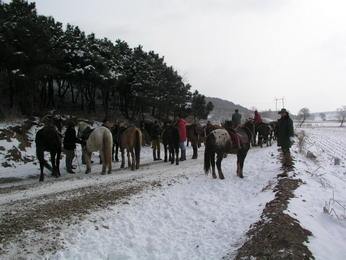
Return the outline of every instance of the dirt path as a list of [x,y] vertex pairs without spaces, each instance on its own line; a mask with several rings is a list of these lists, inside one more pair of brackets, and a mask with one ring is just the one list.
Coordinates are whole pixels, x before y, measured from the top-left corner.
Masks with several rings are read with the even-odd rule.
[[[116,170],[113,174],[104,176],[93,174],[85,178],[85,175],[71,178],[48,181],[44,183],[32,182],[21,185],[0,187],[0,256],[16,248],[18,255],[42,255],[47,252],[54,253],[64,247],[64,240],[59,236],[62,229],[79,223],[88,217],[90,213],[101,210],[116,204],[131,204],[130,197],[149,189],[159,189],[164,185],[169,185],[180,178],[186,178],[186,173],[178,171],[171,176],[160,172],[160,164],[147,164],[139,171],[133,172],[121,170]],[[274,189],[276,196],[274,200],[267,203],[260,220],[252,225],[247,234],[249,238],[238,250],[235,256],[225,256],[224,259],[262,259],[313,259],[312,254],[304,244],[312,233],[300,227],[299,222],[284,213],[295,189],[301,184],[300,180],[288,178],[281,178]],[[198,165],[198,162],[192,161],[190,163]]]
[[[80,188],[80,181],[81,177],[66,179],[58,179],[50,182],[25,184],[0,189],[1,198],[0,203],[0,255],[4,254],[14,247],[18,248],[18,252],[24,255],[34,250],[35,244],[39,244],[39,250],[38,254],[49,251],[53,253],[63,246],[59,241],[58,236],[62,226],[67,225],[71,225],[79,223],[87,217],[89,213],[106,208],[113,205],[123,203],[127,204],[129,197],[137,194],[147,189],[155,189],[162,186],[161,182],[166,184],[185,176],[178,173],[172,177],[168,177],[154,170],[148,176],[148,171],[143,174],[144,171],[133,172],[117,170],[119,174],[115,173],[110,175],[102,176],[95,174],[90,175],[88,179],[83,178],[83,184]],[[34,232],[38,234],[37,241],[30,241],[31,245],[28,245],[27,233]],[[148,168],[150,164],[146,164],[142,168]]]
[[[294,178],[279,178],[278,182],[273,191],[276,192],[275,199],[267,203],[262,213],[260,220],[252,225],[246,235],[247,235],[248,239],[237,251],[235,255],[230,256],[226,256],[222,259],[234,259],[238,260],[251,259],[265,260],[274,259],[289,259],[293,260],[310,259],[314,259],[314,257],[306,245],[308,238],[313,234],[309,231],[301,227],[299,221],[285,213],[290,199],[294,197],[294,192],[303,182],[299,179]],[[294,176],[294,173],[289,172],[289,176]]]

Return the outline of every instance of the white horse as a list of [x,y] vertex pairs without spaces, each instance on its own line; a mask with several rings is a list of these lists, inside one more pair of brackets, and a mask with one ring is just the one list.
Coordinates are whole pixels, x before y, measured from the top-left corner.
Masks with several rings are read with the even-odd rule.
[[107,167],[108,169],[108,174],[110,174],[112,170],[112,156],[113,138],[111,133],[109,129],[102,126],[92,130],[88,124],[84,122],[80,122],[78,125],[78,137],[86,141],[86,145],[85,149],[84,154],[86,165],[86,174],[91,173],[91,158],[92,152],[99,151],[101,156],[102,164],[102,173],[100,174],[105,174]]

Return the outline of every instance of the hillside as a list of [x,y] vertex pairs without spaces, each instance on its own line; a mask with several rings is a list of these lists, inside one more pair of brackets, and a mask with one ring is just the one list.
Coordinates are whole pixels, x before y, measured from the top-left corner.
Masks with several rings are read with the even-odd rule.
[[231,116],[235,109],[238,109],[241,114],[242,114],[244,119],[245,118],[249,116],[247,115],[251,115],[254,113],[250,110],[240,105],[234,103],[230,101],[221,99],[220,98],[210,97],[206,97],[206,101],[208,102],[212,102],[214,106],[213,110],[210,114],[208,119],[212,121],[214,123],[220,123],[230,119]]

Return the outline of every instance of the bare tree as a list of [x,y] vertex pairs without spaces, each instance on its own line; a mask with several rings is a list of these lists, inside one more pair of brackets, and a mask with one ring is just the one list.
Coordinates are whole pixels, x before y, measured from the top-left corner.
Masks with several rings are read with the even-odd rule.
[[299,117],[301,121],[300,124],[300,128],[306,120],[306,119],[310,117],[311,113],[310,115],[310,110],[307,108],[304,108],[300,109],[300,110],[298,114],[298,118]]
[[337,109],[338,113],[338,118],[340,123],[340,127],[342,127],[344,122],[346,121],[346,106],[342,106],[342,108],[339,108]]

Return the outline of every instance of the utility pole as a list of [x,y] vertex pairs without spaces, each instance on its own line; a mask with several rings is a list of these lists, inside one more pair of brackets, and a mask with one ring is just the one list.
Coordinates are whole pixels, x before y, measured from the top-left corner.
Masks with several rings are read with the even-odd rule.
[[283,97],[281,98],[275,98],[276,106],[276,111],[278,111],[277,105],[278,101],[282,101],[282,106],[284,109],[285,105],[284,107],[284,102],[285,98]]

